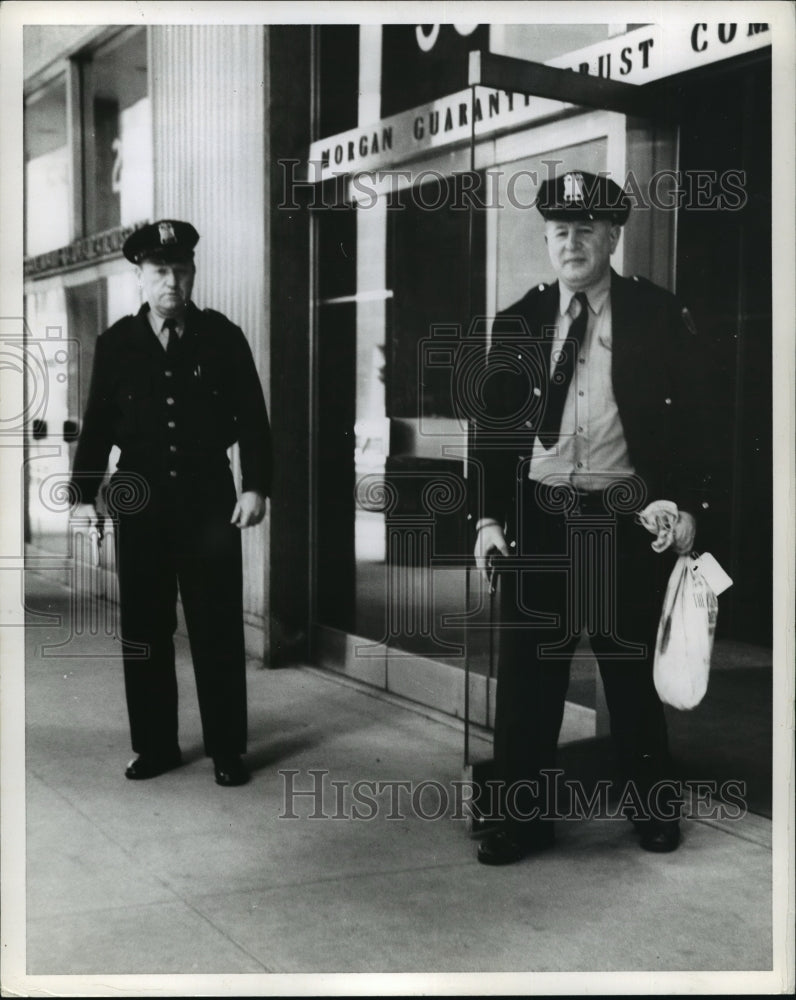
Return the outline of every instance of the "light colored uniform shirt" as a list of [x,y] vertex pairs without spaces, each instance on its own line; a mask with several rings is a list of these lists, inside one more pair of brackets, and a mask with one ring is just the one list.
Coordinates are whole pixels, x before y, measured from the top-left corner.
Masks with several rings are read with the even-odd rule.
[[[535,439],[529,472],[530,478],[536,480],[566,480],[579,489],[594,491],[602,489],[620,477],[634,474],[613,390],[611,377],[612,325],[609,274],[597,285],[587,291],[589,313],[586,332],[564,406],[559,441],[548,451]],[[571,323],[579,311],[579,303],[574,298],[575,293],[560,282],[560,304],[557,328],[551,352],[551,373],[555,364],[556,344],[565,341]]]

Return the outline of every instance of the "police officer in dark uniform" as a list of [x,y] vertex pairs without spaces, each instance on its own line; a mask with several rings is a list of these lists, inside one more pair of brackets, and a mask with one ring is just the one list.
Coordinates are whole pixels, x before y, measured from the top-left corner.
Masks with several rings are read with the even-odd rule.
[[[128,780],[150,779],[180,765],[174,643],[178,588],[190,640],[206,754],[213,758],[216,782],[224,787],[244,784],[250,776],[241,756],[246,751],[247,721],[240,529],[261,523],[270,489],[271,451],[269,422],[259,377],[244,333],[219,312],[198,309],[190,299],[195,276],[194,249],[200,235],[187,221],[163,220],[136,230],[123,245],[124,256],[136,266],[145,302],[137,314],[124,317],[98,337],[88,401],[73,466],[74,520],[96,522],[95,506],[113,445],[121,449],[116,469],[102,495],[115,526],[126,697],[135,759],[126,768]],[[238,442],[243,490],[238,498],[226,450]]]
[[[494,553],[501,564],[501,623],[494,747],[503,823],[479,844],[478,861],[495,865],[510,863],[554,843],[554,819],[566,814],[571,803],[553,801],[556,746],[563,717],[571,658],[584,629],[599,664],[619,760],[642,805],[633,816],[645,850],[674,851],[680,838],[663,709],[653,685],[653,656],[664,587],[675,556],[693,547],[697,515],[708,509],[694,384],[694,327],[672,294],[641,278],[621,278],[609,265],[631,206],[622,190],[608,178],[573,170],[541,184],[536,206],[545,220],[545,241],[558,281],[536,287],[495,319],[483,387],[485,410],[475,434],[474,457],[483,477],[475,554],[482,571]],[[674,500],[679,510],[671,549],[662,556],[651,550],[650,535],[637,523],[637,514],[654,500]]]

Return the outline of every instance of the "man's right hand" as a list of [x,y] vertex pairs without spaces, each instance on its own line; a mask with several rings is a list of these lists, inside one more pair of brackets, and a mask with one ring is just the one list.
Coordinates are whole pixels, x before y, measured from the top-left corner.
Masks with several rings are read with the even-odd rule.
[[474,552],[476,564],[484,581],[489,583],[488,564],[488,557],[494,550],[505,556],[509,556],[510,552],[502,528],[497,524],[490,523],[482,526],[478,532],[476,540]]

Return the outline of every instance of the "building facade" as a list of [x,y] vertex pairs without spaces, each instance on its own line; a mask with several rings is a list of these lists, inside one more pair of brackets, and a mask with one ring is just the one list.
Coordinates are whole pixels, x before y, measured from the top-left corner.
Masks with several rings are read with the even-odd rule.
[[266,392],[275,438],[275,484],[267,523],[245,534],[245,607],[250,653],[271,665],[311,661],[457,716],[464,712],[463,661],[470,659],[469,711],[482,724],[491,722],[488,609],[469,565],[467,432],[455,359],[473,318],[490,316],[551,275],[532,198],[542,179],[569,166],[612,173],[637,203],[613,262],[621,274],[641,274],[675,291],[688,305],[699,333],[715,447],[709,461],[716,499],[710,536],[704,540],[737,582],[721,604],[720,634],[744,642],[771,643],[771,39],[768,25],[683,23],[654,25],[293,25],[25,28],[26,317],[32,337],[40,342],[53,389],[31,429],[28,458],[28,535],[33,551],[56,550],[67,533],[66,512],[48,500],[47,482],[64,473],[79,425],[96,334],[138,304],[138,286],[119,249],[129,228],[159,217],[189,218],[200,232],[196,302],[222,310],[247,333]]

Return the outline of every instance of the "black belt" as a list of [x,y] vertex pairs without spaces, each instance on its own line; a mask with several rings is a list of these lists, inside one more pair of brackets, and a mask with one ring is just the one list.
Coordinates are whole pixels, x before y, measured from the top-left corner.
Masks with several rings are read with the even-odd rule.
[[569,514],[586,513],[614,513],[612,505],[605,501],[612,488],[589,491],[576,487],[565,481],[548,484],[541,481],[528,479],[529,499],[544,510],[553,513]]

